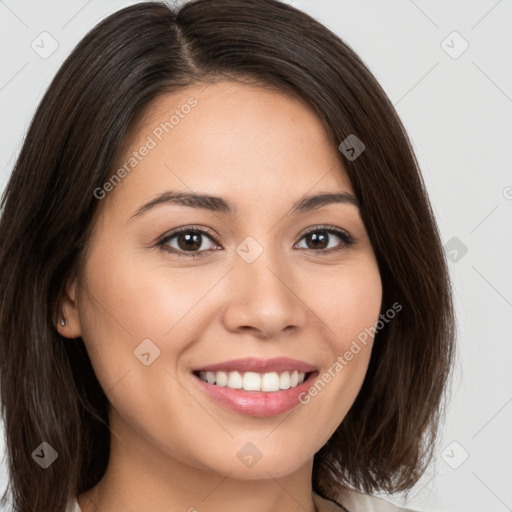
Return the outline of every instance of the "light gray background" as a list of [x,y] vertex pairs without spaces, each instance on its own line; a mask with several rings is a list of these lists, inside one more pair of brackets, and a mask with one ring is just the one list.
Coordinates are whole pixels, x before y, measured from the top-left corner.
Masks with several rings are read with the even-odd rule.
[[[325,23],[362,57],[389,95],[411,136],[438,220],[444,243],[449,243],[451,273],[453,278],[458,321],[458,358],[451,400],[436,461],[410,494],[407,506],[422,511],[501,512],[512,511],[512,345],[512,162],[512,0],[447,1],[407,0],[356,1],[352,0],[286,0]],[[134,1],[68,0],[64,1],[0,0],[0,191],[4,187],[32,115],[45,90],[61,63],[84,34],[105,16]],[[32,48],[32,41],[49,50],[49,43],[41,42],[41,32],[46,31],[59,43],[55,52],[43,60]],[[5,462],[0,468],[0,486],[5,488],[6,478]],[[466,40],[469,48],[458,56]],[[404,504],[400,497],[392,497],[393,502]],[[463,243],[468,253],[460,252]]]

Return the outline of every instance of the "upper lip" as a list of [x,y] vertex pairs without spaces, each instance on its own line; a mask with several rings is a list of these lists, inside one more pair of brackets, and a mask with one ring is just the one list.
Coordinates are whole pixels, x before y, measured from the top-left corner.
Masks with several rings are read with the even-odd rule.
[[258,373],[274,372],[295,371],[306,373],[316,371],[315,367],[303,361],[298,360],[285,357],[279,357],[268,359],[263,359],[251,357],[226,361],[199,367],[193,371],[235,371],[246,372],[250,371]]

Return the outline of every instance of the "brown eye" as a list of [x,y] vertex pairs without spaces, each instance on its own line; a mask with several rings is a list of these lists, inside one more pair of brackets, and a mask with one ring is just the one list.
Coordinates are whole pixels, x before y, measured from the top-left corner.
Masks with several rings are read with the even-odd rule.
[[[345,231],[331,227],[317,227],[303,235],[302,239],[306,240],[306,245],[305,249],[310,251],[330,253],[339,250],[345,249],[355,244],[355,239]],[[331,243],[333,239],[337,238],[343,241],[340,243]]]
[[[157,244],[164,250],[168,252],[179,256],[192,257],[200,256],[217,247],[215,238],[211,233],[203,229],[199,229],[188,227],[184,227],[173,231],[160,240]],[[346,249],[355,244],[355,239],[345,231],[331,226],[321,226],[313,229],[304,234],[302,237],[306,242],[306,247],[301,247],[309,251],[327,254],[341,250]],[[336,243],[336,238],[342,241],[341,243]],[[212,245],[208,246],[208,239]]]
[[157,244],[170,253],[174,253],[180,256],[188,256],[195,257],[202,253],[212,249],[205,240],[207,239],[214,243],[213,237],[206,231],[201,229],[194,229],[187,227],[173,231],[169,234]]

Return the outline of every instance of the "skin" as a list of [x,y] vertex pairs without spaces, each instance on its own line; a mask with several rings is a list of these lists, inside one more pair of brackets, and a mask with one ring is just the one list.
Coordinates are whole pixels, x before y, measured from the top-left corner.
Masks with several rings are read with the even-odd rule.
[[[196,385],[191,370],[199,366],[249,356],[268,358],[286,356],[315,365],[322,376],[349,347],[358,334],[378,320],[383,289],[375,256],[357,205],[334,203],[305,213],[290,214],[291,205],[303,196],[323,192],[354,192],[341,158],[315,113],[300,98],[241,83],[221,82],[211,85],[197,84],[157,99],[148,109],[128,141],[122,162],[145,143],[154,128],[192,96],[199,102],[100,203],[82,272],[68,284],[60,309],[69,322],[58,330],[68,338],[82,337],[94,369],[110,403],[111,450],[108,468],[100,483],[77,498],[83,512],[150,511],[232,512],[315,511],[311,493],[312,458],[342,422],[361,388],[371,353],[372,339],[308,404],[268,419],[237,414],[212,400]],[[223,197],[240,210],[236,217],[172,204],[160,205],[129,221],[139,206],[166,190],[203,193]],[[223,241],[202,236],[201,257],[177,256],[156,245],[158,238],[181,226],[208,228]],[[329,235],[328,248],[318,248],[303,233],[325,223],[349,232],[357,241],[353,246],[328,254],[327,249],[345,244],[337,235]],[[134,356],[134,349],[148,337],[162,353],[147,367]],[[235,250],[248,235],[262,247],[263,253],[250,265]],[[242,464],[236,453],[249,441],[262,453],[261,459],[250,468]],[[176,237],[167,243],[178,252],[181,247]]]

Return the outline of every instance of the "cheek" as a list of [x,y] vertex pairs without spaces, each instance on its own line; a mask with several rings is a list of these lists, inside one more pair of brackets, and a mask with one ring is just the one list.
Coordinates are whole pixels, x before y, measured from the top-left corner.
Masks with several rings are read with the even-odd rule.
[[93,314],[101,319],[103,329],[119,331],[122,338],[128,337],[134,342],[139,339],[150,338],[161,339],[172,335],[172,330],[177,326],[182,327],[186,317],[212,285],[212,276],[202,276],[199,268],[182,269],[178,270],[166,265],[164,259],[155,265],[155,256],[124,248],[119,243],[115,256],[107,257],[107,253],[112,256],[114,251],[98,251],[89,258],[86,276],[87,287],[93,297]]
[[155,265],[155,258],[131,249],[123,248],[122,243],[112,238],[109,243],[103,241],[97,244],[97,250],[91,251],[85,270],[85,286],[81,290],[79,297],[80,319],[83,337],[93,366],[104,389],[109,389],[129,370],[139,371],[143,365],[137,355],[150,352],[151,367],[159,366],[175,367],[179,357],[204,321],[205,314],[203,298],[219,279],[218,273],[207,272],[198,267],[182,268],[178,271],[165,263],[165,258]]
[[315,278],[314,294],[310,296],[316,313],[327,327],[332,347],[338,353],[342,353],[349,348],[352,340],[370,326],[374,326],[379,316],[382,298],[382,285],[377,264],[372,259],[349,266],[344,267],[320,278]]
[[378,267],[373,259],[361,266],[356,265],[344,268],[328,279],[324,278],[321,282],[316,282],[323,285],[310,300],[314,301],[315,309],[324,324],[328,327],[326,338],[329,342],[328,350],[329,355],[325,360],[325,366],[302,400],[313,411],[312,416],[322,419],[322,427],[316,431],[316,437],[324,443],[343,420],[357,396],[364,380],[370,358],[373,339],[373,328],[379,318],[382,296],[382,286]]
[[[354,400],[364,379],[370,358],[374,335],[374,327],[379,318],[382,300],[382,285],[380,275],[376,264],[369,264],[356,271],[348,274],[340,285],[339,309],[337,313],[333,311],[334,323],[336,320],[336,333],[334,338],[334,347],[336,354],[336,361],[342,365],[341,372],[345,372],[345,381],[346,391]],[[341,369],[338,364],[337,369]]]

